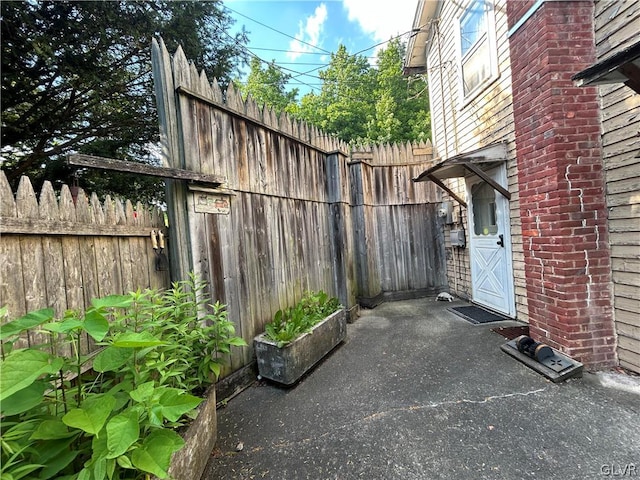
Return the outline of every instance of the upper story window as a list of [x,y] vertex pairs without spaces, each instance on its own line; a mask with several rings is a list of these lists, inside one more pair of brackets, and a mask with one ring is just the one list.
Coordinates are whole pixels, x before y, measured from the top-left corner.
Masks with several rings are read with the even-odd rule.
[[497,58],[495,36],[495,22],[492,2],[488,0],[472,0],[459,18],[458,41],[459,45],[460,93],[462,101],[467,101],[497,76]]

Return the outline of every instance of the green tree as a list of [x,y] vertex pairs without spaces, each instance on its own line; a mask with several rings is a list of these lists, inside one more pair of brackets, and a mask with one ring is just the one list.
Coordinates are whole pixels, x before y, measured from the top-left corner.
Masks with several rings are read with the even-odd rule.
[[402,66],[405,48],[398,38],[390,41],[387,47],[379,52],[376,67],[371,67],[365,57],[348,54],[344,46],[340,46],[337,52],[332,55],[328,68],[318,73],[323,82],[320,93],[311,93],[303,96],[295,115],[348,142],[365,143],[396,142],[430,139],[430,120],[427,88],[424,80],[403,77]]
[[286,85],[291,76],[283,72],[281,69],[277,68],[274,62],[266,64],[264,68],[262,66],[263,62],[255,56],[250,63],[250,72],[245,83],[236,79],[235,84],[245,98],[250,94],[257,103],[266,105],[280,112],[288,109],[291,105],[296,103],[298,93],[298,89],[294,89],[290,91],[286,91]]
[[405,50],[404,46],[399,39],[393,39],[388,43],[387,47],[378,53],[377,63],[376,85],[373,95],[375,99],[375,113],[368,125],[367,138],[374,142],[398,142],[414,140],[425,140],[430,138],[430,124],[428,94],[425,83],[419,79],[409,79],[403,75],[402,67]]
[[324,70],[319,72],[319,77],[324,81],[319,94],[311,93],[303,97],[297,114],[303,119],[319,127],[328,133],[337,135],[341,140],[350,141],[367,138],[367,124],[373,118],[375,111],[374,93],[375,85],[375,72],[368,63],[366,57],[348,54],[345,45],[340,45],[336,53],[332,54],[329,66]]
[[[222,9],[222,1],[199,2],[147,1],[29,1],[1,1],[2,155],[2,165],[14,185],[22,174],[29,174],[37,183],[45,179],[70,182],[70,171],[63,165],[62,156],[73,151],[148,162],[150,145],[158,139],[158,126],[151,76],[150,46],[152,37],[162,35],[171,51],[181,44],[187,56],[224,84],[228,83],[242,57],[241,44],[247,42],[244,30],[233,39],[225,33],[234,20]],[[149,195],[157,193],[158,185],[152,181],[96,172],[81,172],[80,185],[93,190],[127,196],[151,189]]]

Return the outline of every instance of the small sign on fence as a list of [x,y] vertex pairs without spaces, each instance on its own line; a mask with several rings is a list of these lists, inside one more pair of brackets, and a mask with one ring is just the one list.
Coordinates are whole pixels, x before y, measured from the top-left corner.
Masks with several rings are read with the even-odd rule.
[[231,203],[229,194],[212,189],[192,186],[189,186],[193,196],[193,206],[196,213],[211,213],[219,215],[228,215],[231,209]]
[[229,197],[224,195],[217,195],[197,191],[193,193],[194,197],[194,206],[195,212],[200,213],[223,214],[225,215],[230,213],[230,204]]

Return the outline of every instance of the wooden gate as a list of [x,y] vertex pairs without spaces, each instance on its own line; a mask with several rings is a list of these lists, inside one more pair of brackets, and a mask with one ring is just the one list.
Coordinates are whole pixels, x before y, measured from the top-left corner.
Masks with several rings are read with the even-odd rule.
[[[170,244],[178,247],[171,250],[172,278],[183,278],[191,269],[210,283],[210,298],[226,303],[237,330],[249,344],[278,310],[296,303],[306,290],[323,290],[339,299],[355,315],[359,299],[380,299],[388,289],[423,293],[439,291],[446,285],[443,242],[439,242],[435,212],[436,192],[431,186],[414,192],[411,177],[428,166],[431,160],[429,145],[409,145],[362,151],[359,159],[344,143],[283,113],[279,116],[267,108],[259,108],[252,99],[243,100],[231,85],[226,93],[188,62],[180,48],[172,57],[162,43],[153,42],[153,67],[161,129],[162,156],[165,167],[184,169],[215,177],[217,181],[203,182],[167,181]],[[230,372],[252,362],[253,352],[251,347],[234,351]]]

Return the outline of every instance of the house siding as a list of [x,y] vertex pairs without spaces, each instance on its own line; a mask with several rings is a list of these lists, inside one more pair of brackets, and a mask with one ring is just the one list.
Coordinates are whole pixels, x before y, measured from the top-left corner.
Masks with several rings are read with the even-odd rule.
[[[622,84],[599,86],[599,100],[601,108],[602,152],[605,175],[609,238],[611,246],[611,262],[614,297],[614,314],[618,345],[617,352],[620,365],[640,373],[640,133],[640,95]],[[638,35],[640,22],[640,1],[596,1],[595,10],[595,41],[597,62],[640,40]]]
[[[460,75],[456,49],[456,21],[465,5],[460,2],[443,2],[439,21],[433,24],[433,38],[427,59],[432,125],[433,143],[436,155],[440,160],[496,142],[504,140],[508,141],[507,169],[508,189],[512,196],[509,204],[511,229],[512,257],[516,311],[516,317],[524,322],[528,321],[519,197],[511,82],[511,69],[506,8],[506,0],[495,0],[494,5],[498,77],[471,101],[463,105],[458,98],[458,79]],[[469,251],[451,247],[449,240],[449,230],[464,228],[468,238],[467,210],[454,205],[456,221],[453,225],[444,227],[447,251],[447,271],[450,288],[453,293],[464,298],[471,297],[471,282],[469,258]],[[464,179],[453,179],[447,183],[462,198],[466,198],[466,189]],[[451,200],[448,195],[442,193],[442,200]]]

